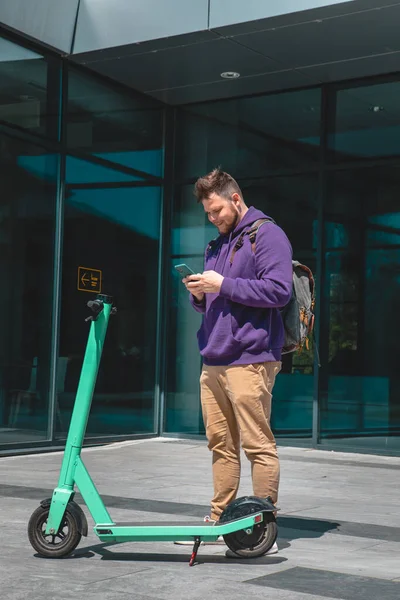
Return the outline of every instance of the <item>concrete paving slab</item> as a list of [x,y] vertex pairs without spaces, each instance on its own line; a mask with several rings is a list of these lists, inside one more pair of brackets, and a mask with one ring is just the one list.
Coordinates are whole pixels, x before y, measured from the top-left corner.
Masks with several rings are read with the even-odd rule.
[[[280,551],[278,555],[245,561],[225,559],[225,547],[205,546],[200,548],[198,564],[192,568],[187,567],[191,548],[165,543],[135,543],[112,545],[102,544],[93,533],[93,523],[87,508],[83,507],[89,523],[89,537],[83,540],[70,558],[59,560],[39,559],[27,541],[26,528],[30,515],[42,498],[49,497],[57,481],[62,458],[60,453],[0,458],[0,522],[2,526],[2,555],[0,561],[0,600],[41,599],[108,600],[131,598],[135,600],[194,599],[241,600],[245,597],[281,600],[321,600],[324,596],[323,585],[317,576],[306,590],[285,589],[285,573],[293,569],[316,569],[326,572],[329,581],[348,581],[345,576],[366,578],[365,600],[379,596],[386,600],[384,593],[377,594],[380,582],[389,582],[400,587],[400,512],[398,508],[398,478],[399,458],[324,452],[292,448],[280,448],[282,475],[279,504],[282,508],[278,518]],[[180,519],[196,521],[207,513],[212,489],[210,455],[203,441],[170,441],[163,439],[130,442],[83,450],[83,458],[115,521],[167,521]],[[240,495],[251,492],[250,466],[244,457]],[[275,586],[252,585],[246,581],[275,576]],[[340,585],[332,588],[340,600]],[[381,591],[389,588],[382,583]]]

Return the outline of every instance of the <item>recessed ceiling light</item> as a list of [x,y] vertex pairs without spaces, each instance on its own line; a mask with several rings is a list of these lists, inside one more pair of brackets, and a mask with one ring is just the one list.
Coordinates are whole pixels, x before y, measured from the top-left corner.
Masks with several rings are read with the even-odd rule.
[[240,73],[232,71],[228,71],[227,72],[223,72],[219,75],[223,78],[226,79],[235,79],[240,77]]

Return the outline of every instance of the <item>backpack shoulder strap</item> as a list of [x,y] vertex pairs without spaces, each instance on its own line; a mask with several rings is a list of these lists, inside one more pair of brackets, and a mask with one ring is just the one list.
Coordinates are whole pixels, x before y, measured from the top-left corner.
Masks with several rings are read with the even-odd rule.
[[255,251],[255,246],[256,236],[259,229],[264,223],[270,222],[275,224],[275,221],[271,218],[263,218],[259,219],[252,224],[249,229],[242,231],[232,251],[230,259],[230,264],[232,264],[236,251],[240,249],[243,245],[245,236],[248,235],[251,243],[253,254]]
[[217,237],[210,241],[206,248],[205,255],[206,257],[214,251],[218,244],[220,240],[220,236]]
[[256,236],[259,229],[263,224],[268,222],[276,224],[274,220],[271,218],[261,218],[263,219],[259,219],[253,223],[250,229],[246,231],[246,234],[250,236],[249,237],[251,244],[253,253],[255,253],[255,248]]
[[232,251],[230,258],[230,264],[234,263],[233,262],[234,256],[238,249],[239,250],[243,245],[244,241],[244,237],[247,233],[248,232],[244,231],[239,235],[239,237]]

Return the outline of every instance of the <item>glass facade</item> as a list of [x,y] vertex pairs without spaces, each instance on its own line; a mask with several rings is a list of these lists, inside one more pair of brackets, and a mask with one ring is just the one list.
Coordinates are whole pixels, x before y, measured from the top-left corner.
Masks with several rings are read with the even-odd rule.
[[[0,266],[2,279],[0,341],[0,394],[1,402],[0,443],[20,443],[44,440],[48,437],[49,394],[52,318],[52,287],[54,264],[54,227],[56,206],[58,157],[42,147],[0,132],[0,168],[3,193],[0,199]],[[33,173],[30,164],[36,164]]]
[[164,174],[164,106],[153,100],[111,84],[71,65],[57,56],[45,56],[2,38],[0,66],[0,150],[3,191],[0,202],[0,261],[3,284],[0,353],[0,448],[58,444],[66,437],[88,334],[86,303],[98,289],[113,296],[119,313],[110,323],[87,430],[88,440],[154,434],[158,433],[158,399],[159,361],[156,349],[159,345],[160,301],[160,268]]
[[[87,432],[88,436],[155,432],[154,417],[155,363],[152,349],[156,348],[158,281],[161,193],[159,186],[119,188],[117,173],[113,187],[103,187],[97,182],[96,187],[74,188],[74,184],[68,184],[65,202],[59,362],[67,361],[64,383],[60,383],[60,417],[57,435],[65,435],[81,369],[87,334],[86,328],[82,327],[85,305],[76,284],[77,266],[101,269],[103,291],[112,294],[118,307],[118,317],[112,318],[108,331]],[[88,171],[85,161],[80,161],[83,172]],[[84,269],[80,269],[83,276],[85,282]],[[67,181],[69,171],[67,162]]]
[[12,127],[21,128],[33,134],[56,140],[58,136],[59,114],[60,108],[59,97],[60,73],[58,61],[52,57],[46,57],[14,43],[0,36],[0,122],[6,123]]
[[[400,84],[394,80],[371,84],[367,81],[344,88],[330,86],[271,95],[219,101],[184,107],[177,112],[174,185],[175,192],[172,220],[171,263],[187,262],[195,269],[201,269],[205,245],[216,235],[191,193],[195,178],[219,165],[236,176],[243,190],[246,202],[271,215],[284,229],[292,242],[295,258],[310,266],[316,277],[318,296],[316,336],[307,351],[283,357],[283,367],[275,386],[272,418],[274,431],[280,442],[364,451],[400,453],[400,395],[395,366],[396,292],[400,256],[397,251],[399,201],[398,196],[398,137],[396,133]],[[185,291],[176,276],[172,276],[168,339],[172,350],[167,359],[166,408],[165,433],[203,434],[197,382],[201,366],[197,351],[196,334],[200,318],[188,305]]]
[[185,261],[195,270],[202,270],[204,248],[216,233],[192,194],[195,179],[218,165],[235,175],[248,202],[272,216],[290,237],[296,259],[310,266],[316,277],[318,297],[315,339],[304,352],[286,356],[274,390],[273,428],[281,443],[400,454],[400,382],[396,369],[397,287],[400,283],[400,230],[399,169],[400,83],[393,77],[221,101],[171,108],[72,65],[67,59],[0,37],[0,165],[3,192],[0,201],[0,267],[2,276],[0,358],[0,450],[60,444],[65,439],[87,338],[86,303],[98,289],[114,296],[119,312],[110,323],[87,431],[88,442],[148,435],[204,436],[198,382],[201,366],[196,335],[202,317],[189,306],[187,294],[172,266]]
[[400,380],[397,367],[396,341],[398,320],[396,306],[398,306],[397,287],[400,283],[400,258],[399,243],[400,205],[398,195],[400,180],[398,166],[383,166],[366,169],[354,169],[330,174],[324,222],[325,231],[324,252],[325,272],[322,301],[325,336],[323,351],[329,368],[322,370],[320,394],[321,435],[323,443],[334,441],[374,449],[385,448],[389,450],[399,448],[400,414]]

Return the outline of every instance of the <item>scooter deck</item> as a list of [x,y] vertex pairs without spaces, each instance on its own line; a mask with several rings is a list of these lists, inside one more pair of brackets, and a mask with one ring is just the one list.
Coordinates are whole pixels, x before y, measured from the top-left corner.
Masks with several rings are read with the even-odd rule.
[[245,529],[252,530],[253,526],[263,521],[263,513],[256,513],[236,520],[221,524],[214,525],[213,523],[195,522],[184,522],[180,521],[163,523],[157,522],[124,522],[112,524],[96,524],[94,530],[101,541],[112,541],[116,542],[137,541],[193,541],[197,538],[206,541],[216,541],[220,535],[224,535]]

